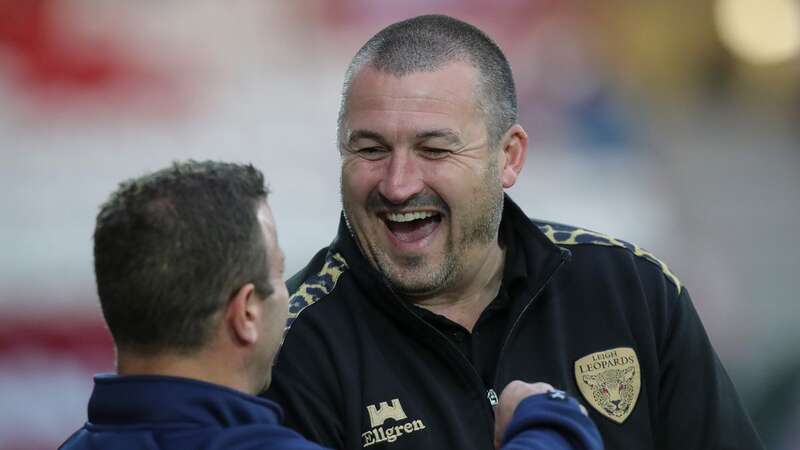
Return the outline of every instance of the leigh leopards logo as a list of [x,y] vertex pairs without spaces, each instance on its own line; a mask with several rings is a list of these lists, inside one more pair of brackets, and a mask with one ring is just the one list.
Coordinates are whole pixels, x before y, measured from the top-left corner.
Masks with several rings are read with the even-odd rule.
[[[366,407],[369,417],[371,429],[362,434],[363,447],[368,447],[375,444],[385,442],[391,443],[404,436],[426,428],[421,419],[409,420],[398,398],[391,399],[391,404],[385,402],[381,402],[377,405],[371,404]],[[384,427],[385,422],[391,418],[393,422]]]
[[641,374],[637,356],[634,350],[628,347],[621,347],[587,355],[575,361],[575,375],[579,390],[589,404],[606,417],[618,423],[624,422],[629,416],[634,408],[640,392],[641,384]]

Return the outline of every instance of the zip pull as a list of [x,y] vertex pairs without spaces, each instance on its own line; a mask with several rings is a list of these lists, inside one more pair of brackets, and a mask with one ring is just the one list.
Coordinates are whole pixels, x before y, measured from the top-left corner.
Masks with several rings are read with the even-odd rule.
[[490,388],[487,393],[487,397],[489,402],[492,407],[496,407],[499,402],[499,399],[496,393],[493,389]]

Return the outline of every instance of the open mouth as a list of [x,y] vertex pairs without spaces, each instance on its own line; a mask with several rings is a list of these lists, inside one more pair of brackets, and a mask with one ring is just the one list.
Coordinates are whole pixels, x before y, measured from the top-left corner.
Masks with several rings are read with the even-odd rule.
[[441,216],[439,213],[426,211],[417,211],[413,212],[387,213],[382,217],[392,235],[399,241],[408,243],[420,241],[431,235],[436,229],[441,221]]

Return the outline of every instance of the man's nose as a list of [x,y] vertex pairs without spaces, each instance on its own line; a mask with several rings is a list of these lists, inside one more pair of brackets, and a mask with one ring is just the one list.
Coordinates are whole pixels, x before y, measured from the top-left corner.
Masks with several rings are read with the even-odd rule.
[[398,149],[394,149],[386,167],[386,171],[379,185],[379,191],[382,196],[389,201],[395,204],[402,204],[419,193],[424,189],[423,174],[420,164],[412,150]]

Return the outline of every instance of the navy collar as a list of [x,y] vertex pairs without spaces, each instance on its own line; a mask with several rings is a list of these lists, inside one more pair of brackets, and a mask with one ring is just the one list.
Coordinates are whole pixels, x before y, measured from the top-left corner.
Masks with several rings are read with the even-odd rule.
[[172,426],[181,425],[230,426],[252,424],[278,424],[282,419],[282,411],[276,403],[223,386],[185,378],[151,375],[135,375],[123,376],[111,374],[101,374],[94,377],[95,386],[88,405],[89,424],[101,426],[150,425]]

